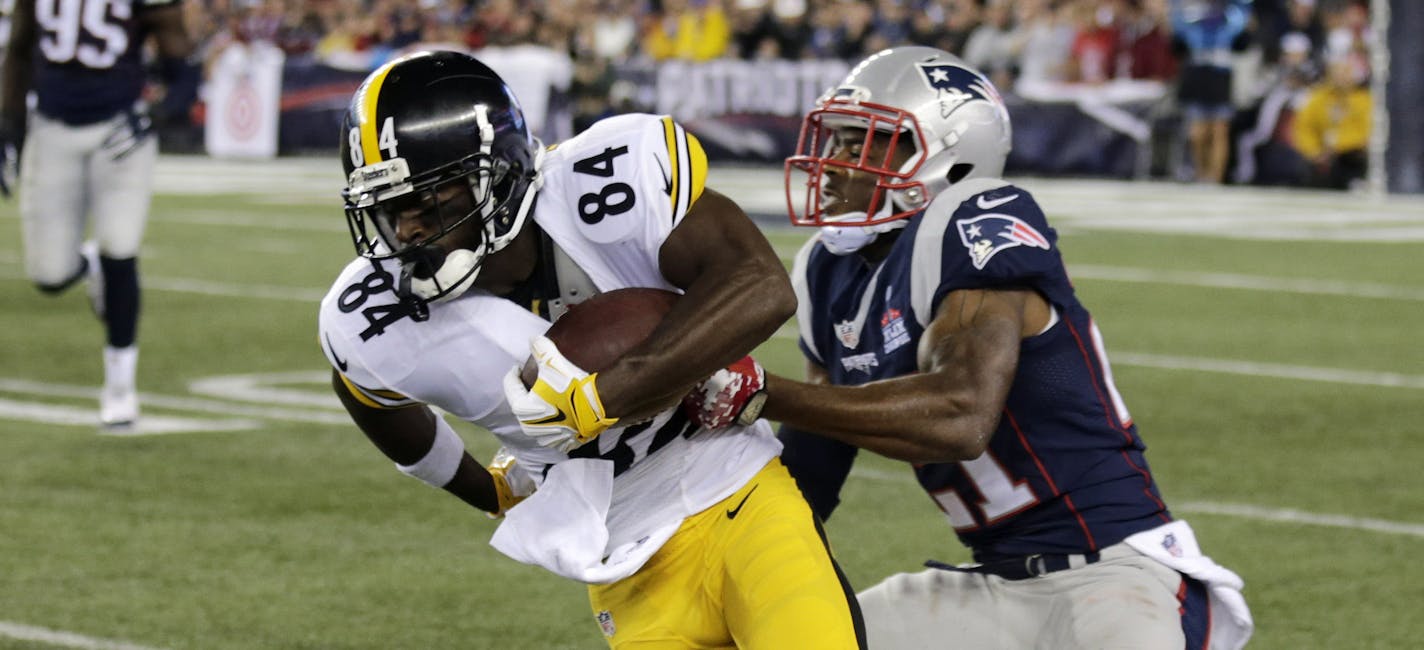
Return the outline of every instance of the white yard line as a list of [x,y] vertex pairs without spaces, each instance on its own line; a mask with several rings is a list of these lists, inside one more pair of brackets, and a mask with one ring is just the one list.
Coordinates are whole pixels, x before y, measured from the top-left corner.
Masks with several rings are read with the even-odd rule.
[[1376,372],[1243,361],[1228,359],[1217,359],[1128,352],[1115,352],[1110,354],[1113,365],[1147,367],[1172,370],[1183,370],[1356,385],[1399,388],[1424,389],[1424,376],[1385,372]]
[[7,621],[0,621],[0,637],[9,638],[80,650],[156,650],[158,649],[123,641],[91,637],[75,633]]
[[1206,502],[1188,502],[1172,508],[1173,511],[1237,517],[1255,520],[1288,523],[1298,523],[1319,526],[1359,530],[1424,538],[1424,524],[1411,523],[1343,515],[1314,513],[1288,508],[1270,508],[1249,504]]
[[1156,269],[1079,264],[1068,265],[1069,275],[1075,279],[1084,279],[1176,285],[1209,288],[1221,288],[1303,294],[1424,301],[1424,289],[1404,286],[1320,279],[1286,278],[1228,273],[1162,270]]
[[[300,408],[288,408],[264,403],[246,404],[191,397],[140,392],[140,401],[145,407],[149,407],[256,420],[279,420],[317,424],[350,425],[350,418],[342,412],[334,394],[328,399],[315,399],[302,403]],[[0,393],[98,400],[98,387],[85,386],[0,377]],[[0,417],[10,417],[4,402],[0,402]],[[89,422],[98,421],[93,416]],[[60,420],[57,424],[67,423]]]

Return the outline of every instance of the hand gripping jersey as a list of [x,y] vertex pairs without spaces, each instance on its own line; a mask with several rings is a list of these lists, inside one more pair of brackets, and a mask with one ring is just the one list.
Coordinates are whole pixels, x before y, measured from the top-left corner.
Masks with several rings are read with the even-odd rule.
[[[571,457],[600,457],[614,462],[612,500],[607,517],[608,550],[636,541],[702,510],[732,494],[780,452],[780,445],[766,423],[705,435],[676,408],[649,421],[611,429],[569,455],[541,447],[523,435],[503,396],[500,379],[529,356],[529,340],[547,330],[548,322],[535,313],[550,296],[521,292],[526,305],[475,290],[447,303],[431,306],[428,321],[415,322],[394,292],[400,269],[393,259],[375,263],[363,258],[350,262],[321,303],[319,326],[324,351],[354,395],[369,406],[393,407],[423,402],[490,430],[516,457],[519,465],[541,484],[551,465]],[[657,251],[702,190],[707,163],[698,143],[669,118],[631,114],[599,122],[583,134],[550,149],[543,166],[544,182],[532,219],[602,292],[625,287],[652,287],[675,290],[658,272]],[[645,560],[657,548],[639,549]]]
[[70,125],[93,124],[130,108],[140,97],[146,77],[142,59],[142,47],[148,35],[138,18],[141,12],[174,5],[180,0],[112,0],[86,3],[79,0],[34,0],[39,31],[37,63],[33,83],[40,113]]
[[1004,287],[1034,288],[1052,304],[1055,318],[1045,331],[1022,342],[1019,366],[998,426],[985,453],[972,461],[916,466],[917,478],[979,562],[1038,553],[1085,553],[1109,546],[1133,534],[1171,521],[1143,455],[1145,447],[1113,383],[1099,332],[1087,310],[1078,302],[1055,244],[1057,237],[1029,192],[998,179],[973,179],[952,186],[909,223],[884,261],[871,267],[856,255],[834,256],[814,238],[799,252],[793,273],[799,304],[802,350],[827,370],[834,384],[854,385],[918,372],[915,350],[940,301],[953,290]]

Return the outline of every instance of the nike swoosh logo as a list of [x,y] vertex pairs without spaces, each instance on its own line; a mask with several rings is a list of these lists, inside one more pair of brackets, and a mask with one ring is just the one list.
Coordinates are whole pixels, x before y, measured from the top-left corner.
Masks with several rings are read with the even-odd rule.
[[672,182],[668,173],[659,161],[658,168],[664,180],[664,192],[670,197],[672,193]]
[[734,519],[740,512],[748,499],[759,485],[758,483],[751,488],[735,508],[726,511],[727,518],[730,520]]
[[989,210],[1017,199],[1021,195],[1015,194],[1005,197],[989,201],[986,201],[984,195],[977,198],[977,206],[983,210]]
[[348,368],[348,363],[336,355],[334,347],[330,342],[329,333],[326,336],[326,342],[332,358],[335,362],[341,372],[346,372]]

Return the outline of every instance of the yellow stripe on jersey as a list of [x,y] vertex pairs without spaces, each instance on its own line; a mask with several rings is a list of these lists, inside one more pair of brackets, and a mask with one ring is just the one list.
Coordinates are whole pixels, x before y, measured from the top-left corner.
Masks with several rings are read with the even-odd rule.
[[678,140],[678,127],[670,117],[663,117],[661,121],[663,125],[665,141],[670,167],[670,188],[669,195],[674,218],[678,216],[680,194],[679,153],[681,149]]
[[703,192],[707,174],[707,158],[705,152],[696,137],[686,131],[670,117],[662,117],[662,123],[670,168],[670,200],[674,219],[680,219]]
[[689,162],[691,185],[689,206],[697,200],[703,192],[708,172],[708,162],[706,154],[698,139],[692,133],[686,133],[688,154],[687,158]]
[[343,374],[338,374],[349,393],[364,405],[377,409],[386,409],[401,408],[416,404],[403,395],[394,391],[384,390],[367,389],[356,384]]
[[382,161],[378,131],[377,104],[384,81],[396,62],[392,61],[375,71],[363,86],[359,89],[361,112],[359,119],[360,141],[365,165],[370,165]]

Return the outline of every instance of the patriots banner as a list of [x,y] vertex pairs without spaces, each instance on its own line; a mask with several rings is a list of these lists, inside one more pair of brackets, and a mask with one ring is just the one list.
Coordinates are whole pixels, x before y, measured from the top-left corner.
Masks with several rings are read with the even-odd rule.
[[1020,246],[1027,246],[1048,250],[1051,244],[1038,230],[1019,218],[1002,214],[990,214],[958,222],[957,227],[962,242],[969,251],[973,265],[977,269],[982,270],[993,255],[1002,250]]

